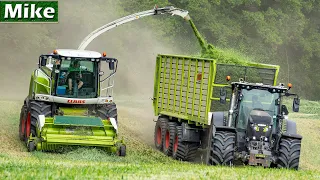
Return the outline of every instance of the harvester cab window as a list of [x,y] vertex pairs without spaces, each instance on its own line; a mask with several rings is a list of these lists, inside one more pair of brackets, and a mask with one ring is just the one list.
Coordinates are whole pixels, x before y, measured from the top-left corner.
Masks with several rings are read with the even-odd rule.
[[92,98],[97,96],[97,76],[95,72],[97,72],[96,67],[97,69],[98,63],[88,60],[90,59],[80,58],[70,58],[62,60],[60,68],[59,78],[58,79],[57,96],[77,98]]

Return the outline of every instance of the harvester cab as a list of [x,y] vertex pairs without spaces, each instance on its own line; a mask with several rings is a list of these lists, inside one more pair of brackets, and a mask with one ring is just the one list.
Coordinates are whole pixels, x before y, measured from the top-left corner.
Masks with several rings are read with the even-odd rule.
[[[25,141],[29,151],[38,150],[54,150],[64,145],[101,147],[109,151],[116,152],[121,156],[125,156],[126,152],[126,147],[123,140],[118,140],[118,133],[117,110],[116,105],[113,101],[113,92],[114,76],[117,70],[118,59],[106,57],[106,53],[100,53],[92,51],[82,50],[58,49],[49,54],[40,56],[38,67],[32,74],[30,82],[29,94],[25,101],[21,110],[19,134],[22,141]],[[101,68],[107,64],[109,73],[105,73]]]
[[[265,85],[261,83],[250,83],[246,82],[242,79],[237,82],[232,82],[230,87],[231,91],[230,106],[226,120],[224,125],[226,129],[229,129],[236,133],[235,146],[237,150],[235,154],[236,159],[240,159],[245,163],[251,165],[260,165],[268,167],[277,165],[281,167],[297,168],[300,154],[300,142],[302,138],[297,132],[296,126],[295,122],[288,119],[288,110],[284,102],[284,98],[290,96],[294,96],[292,112],[298,112],[300,101],[298,95],[289,92],[292,86],[290,82],[286,88],[282,83],[277,86]],[[226,103],[226,89],[222,87],[220,95],[220,103]],[[227,77],[228,82],[231,77]]]

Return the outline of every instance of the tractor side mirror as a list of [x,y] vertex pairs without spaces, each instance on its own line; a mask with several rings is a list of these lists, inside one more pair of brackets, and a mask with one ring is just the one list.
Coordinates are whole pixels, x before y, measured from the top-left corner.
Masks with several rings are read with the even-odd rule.
[[293,103],[293,111],[295,112],[299,112],[300,99],[298,98],[294,98]]
[[109,70],[114,70],[115,66],[113,61],[112,63],[110,60],[109,65]]
[[222,104],[226,104],[226,98],[227,92],[225,88],[226,87],[222,87],[220,90],[220,103]]
[[281,110],[283,114],[284,115],[288,115],[289,113],[289,112],[286,106],[284,105],[281,106]]

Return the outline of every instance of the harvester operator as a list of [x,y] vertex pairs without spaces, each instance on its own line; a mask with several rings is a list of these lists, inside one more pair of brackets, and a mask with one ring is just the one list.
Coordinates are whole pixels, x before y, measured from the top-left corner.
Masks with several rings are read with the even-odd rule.
[[68,80],[69,93],[73,92],[72,91],[73,80],[75,80],[76,81],[78,85],[78,89],[80,89],[83,85],[82,77],[81,73],[80,62],[78,61],[71,61],[70,68],[69,66],[67,78]]

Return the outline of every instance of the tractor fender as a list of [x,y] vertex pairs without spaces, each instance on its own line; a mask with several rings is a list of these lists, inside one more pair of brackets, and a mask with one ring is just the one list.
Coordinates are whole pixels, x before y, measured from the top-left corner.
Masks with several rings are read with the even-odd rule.
[[286,130],[282,135],[282,136],[289,137],[297,139],[302,139],[302,136],[298,134],[297,133],[296,122],[287,119],[285,122],[286,124]]
[[212,137],[214,136],[216,131],[218,130],[219,131],[227,131],[236,133],[236,129],[234,127],[230,127],[223,125],[225,124],[224,121],[224,112],[213,112],[211,121],[212,127],[211,126]]

